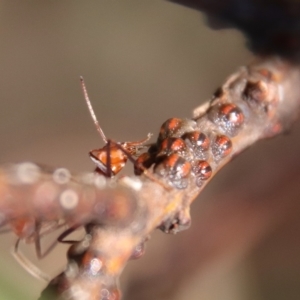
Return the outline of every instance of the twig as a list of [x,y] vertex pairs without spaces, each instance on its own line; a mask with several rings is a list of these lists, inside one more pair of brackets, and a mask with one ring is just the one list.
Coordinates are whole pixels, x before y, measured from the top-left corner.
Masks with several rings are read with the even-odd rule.
[[[170,130],[168,134],[162,138],[162,132],[157,143],[159,150],[151,154],[154,158],[153,176],[157,177],[173,187],[171,191],[165,189],[155,181],[151,181],[146,176],[136,177],[125,177],[120,180],[110,189],[118,191],[121,187],[126,189],[135,202],[130,214],[126,216],[126,226],[121,222],[100,224],[89,220],[85,223],[87,234],[85,239],[79,243],[72,245],[68,253],[68,268],[61,274],[53,279],[42,295],[42,299],[101,299],[111,300],[120,298],[120,293],[118,289],[118,279],[122,271],[138,245],[140,245],[155,228],[159,227],[165,231],[174,233],[187,228],[190,224],[190,204],[217,172],[234,157],[259,140],[275,136],[289,129],[292,122],[297,118],[300,102],[300,72],[299,68],[277,58],[269,58],[252,64],[248,67],[242,68],[231,76],[216,93],[210,102],[201,106],[194,111],[194,123],[190,121],[190,126],[181,126],[179,130]],[[204,133],[209,140],[210,145],[206,153],[196,153],[196,149],[191,144],[187,152],[169,145],[169,149],[175,151],[163,152],[163,143],[164,139],[184,137],[187,133],[197,131]],[[184,159],[185,164],[179,166],[186,166],[190,164],[192,170],[186,177],[181,169],[175,170],[170,162],[170,157],[174,158],[174,154]],[[78,189],[85,189],[86,185],[79,183]],[[116,210],[126,209],[126,205],[120,205]],[[111,193],[111,201],[115,200],[118,196]],[[91,184],[90,189],[98,190],[97,186]],[[201,160],[194,158],[203,155]],[[199,161],[204,162],[199,168]],[[101,199],[102,192],[98,195]]]

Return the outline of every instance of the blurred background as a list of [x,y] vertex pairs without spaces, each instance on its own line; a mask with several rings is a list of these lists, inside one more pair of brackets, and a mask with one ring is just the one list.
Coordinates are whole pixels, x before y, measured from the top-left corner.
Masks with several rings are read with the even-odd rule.
[[[106,135],[117,141],[132,141],[145,138],[149,131],[156,136],[161,124],[170,117],[189,117],[193,109],[208,99],[228,75],[251,60],[251,54],[247,51],[243,36],[235,30],[214,31],[206,27],[203,16],[198,12],[161,0],[65,1],[0,1],[0,109],[1,163],[33,161],[56,167],[63,166],[76,172],[93,170],[93,165],[88,157],[88,151],[103,146],[88,113],[79,84],[79,75],[84,76],[94,109]],[[259,300],[300,299],[300,244],[299,233],[300,227],[299,144],[300,125],[296,124],[289,135],[262,142],[241,155],[217,175],[192,206],[192,228],[173,237],[156,231],[147,245],[146,255],[139,260],[129,263],[121,279],[124,299],[163,300],[201,299],[212,300]],[[0,299],[37,299],[45,284],[30,276],[9,254],[17,238],[11,233],[0,235]],[[22,252],[50,276],[55,276],[64,269],[66,246],[59,246],[42,261],[37,261],[32,245],[21,244]],[[129,164],[123,174],[130,174],[133,166]]]

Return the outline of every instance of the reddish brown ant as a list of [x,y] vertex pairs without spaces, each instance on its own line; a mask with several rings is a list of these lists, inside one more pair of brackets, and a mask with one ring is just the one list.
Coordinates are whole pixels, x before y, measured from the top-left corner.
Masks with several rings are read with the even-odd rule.
[[104,147],[90,151],[89,155],[91,159],[96,165],[96,172],[101,174],[107,177],[113,177],[123,169],[128,159],[134,164],[135,169],[140,169],[142,173],[146,176],[151,180],[159,184],[167,190],[171,190],[169,186],[167,186],[153,175],[149,173],[146,167],[141,163],[133,158],[133,156],[137,156],[141,149],[148,148],[152,145],[143,145],[151,138],[152,134],[148,134],[147,138],[139,141],[133,142],[122,142],[118,143],[108,139],[107,138],[99,124],[91,104],[83,77],[81,75],[80,80],[82,89],[87,106],[91,116],[96,128],[104,142],[106,143]]
[[144,144],[151,138],[152,134],[148,134],[147,138],[139,141],[133,142],[123,142],[117,143],[110,140],[106,137],[102,129],[99,124],[91,104],[83,77],[80,78],[82,89],[87,106],[91,116],[96,128],[104,142],[105,146],[101,148],[93,150],[89,152],[89,156],[96,166],[96,172],[100,173],[107,177],[111,177],[114,176],[121,171],[124,167],[128,159],[129,159],[135,162],[131,157],[138,155],[140,150],[144,148],[148,148],[150,146]]

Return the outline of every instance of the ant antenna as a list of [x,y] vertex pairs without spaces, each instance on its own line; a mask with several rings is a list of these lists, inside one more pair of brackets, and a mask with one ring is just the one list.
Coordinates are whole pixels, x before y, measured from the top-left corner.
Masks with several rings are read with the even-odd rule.
[[80,76],[80,80],[82,89],[87,106],[91,116],[95,125],[97,130],[105,143],[108,141],[103,131],[100,126],[93,109],[87,92],[86,86],[84,80],[82,76]]

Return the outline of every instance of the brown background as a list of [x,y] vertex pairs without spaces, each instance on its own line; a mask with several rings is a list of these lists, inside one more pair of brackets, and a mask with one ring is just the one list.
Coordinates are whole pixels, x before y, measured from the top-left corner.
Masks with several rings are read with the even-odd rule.
[[[103,145],[88,114],[79,85],[79,74],[84,76],[95,111],[106,134],[116,140],[136,140],[145,137],[148,132],[157,133],[161,124],[169,117],[189,117],[194,107],[205,101],[225,78],[239,66],[248,62],[250,58],[241,35],[235,31],[213,31],[206,27],[200,13],[163,1],[120,0],[82,1],[6,1],[0,0],[0,123],[0,162],[36,161],[53,166],[63,166],[75,171],[93,170],[93,166],[87,155],[88,151]],[[296,125],[290,135],[262,143],[244,153],[223,170],[206,189],[193,206],[193,225],[191,229],[174,237],[156,231],[148,245],[146,255],[140,260],[129,264],[121,280],[125,299],[178,300],[184,299],[233,300],[299,299],[300,292],[299,191],[299,141],[300,127]],[[12,233],[0,236],[1,257],[0,262],[0,299],[36,299],[45,284],[28,275],[9,254],[15,239]],[[53,276],[63,269],[66,247],[61,246],[37,265],[45,272]],[[22,251],[34,261],[35,255],[32,246],[22,245]],[[132,165],[124,172],[131,173]]]

